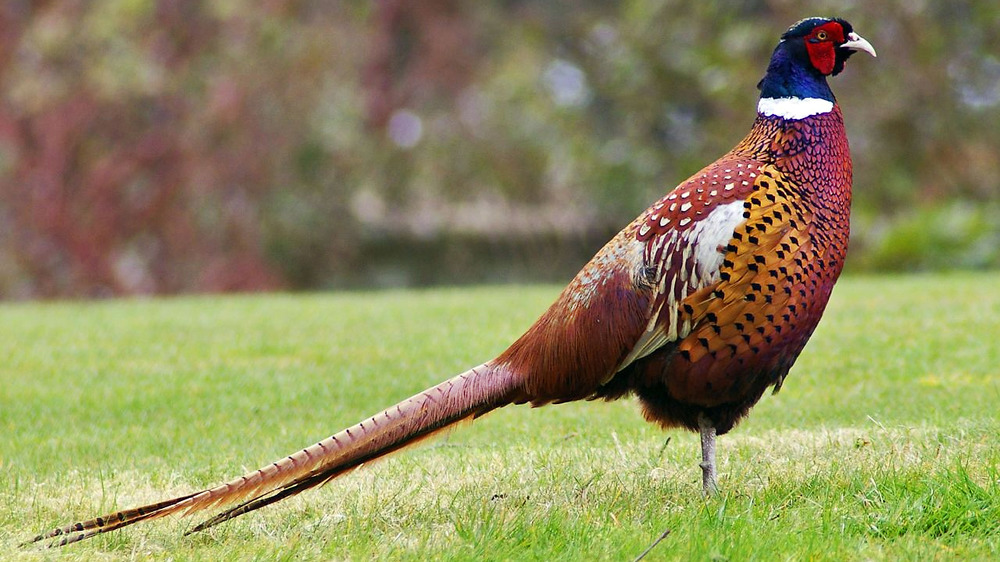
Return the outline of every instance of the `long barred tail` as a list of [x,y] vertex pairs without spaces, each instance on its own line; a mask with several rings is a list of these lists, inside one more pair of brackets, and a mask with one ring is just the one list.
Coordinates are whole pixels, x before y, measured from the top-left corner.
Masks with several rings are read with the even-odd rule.
[[208,509],[237,504],[193,528],[189,533],[202,530],[324,483],[367,462],[389,454],[465,419],[477,417],[511,402],[517,384],[516,377],[505,368],[485,363],[416,395],[360,423],[260,469],[214,488],[72,524],[36,536],[25,545],[57,537],[49,546],[63,546],[126,526],[176,513],[186,515]]

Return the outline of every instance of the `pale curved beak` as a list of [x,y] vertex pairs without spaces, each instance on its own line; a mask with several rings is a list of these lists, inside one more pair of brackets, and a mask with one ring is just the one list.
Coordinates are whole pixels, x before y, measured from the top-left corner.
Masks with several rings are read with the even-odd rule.
[[869,41],[868,41],[856,33],[852,32],[848,34],[848,41],[842,44],[841,47],[850,49],[856,51],[863,51],[869,54],[873,57],[877,57],[876,51]]

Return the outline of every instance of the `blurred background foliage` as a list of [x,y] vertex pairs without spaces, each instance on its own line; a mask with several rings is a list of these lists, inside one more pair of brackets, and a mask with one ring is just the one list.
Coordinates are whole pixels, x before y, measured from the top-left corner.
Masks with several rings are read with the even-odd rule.
[[917,0],[810,2],[787,0],[465,1],[361,1],[5,0],[0,6],[0,297],[11,299],[192,292],[567,280],[605,240],[665,191],[734,145],[751,125],[759,80],[779,34],[802,16],[835,14],[844,17],[879,50],[878,60],[855,57],[833,85],[846,115],[855,163],[855,198],[850,271],[907,271],[1000,267],[1000,7],[992,0],[940,2]]

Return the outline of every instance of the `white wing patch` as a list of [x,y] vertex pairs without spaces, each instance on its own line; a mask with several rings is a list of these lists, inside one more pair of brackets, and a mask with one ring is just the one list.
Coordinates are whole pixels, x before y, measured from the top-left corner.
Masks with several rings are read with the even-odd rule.
[[[715,207],[710,214],[686,231],[670,231],[648,242],[661,245],[648,255],[660,257],[655,269],[659,283],[656,292],[666,296],[660,309],[651,311],[649,324],[628,355],[619,366],[618,371],[670,342],[676,341],[686,336],[691,330],[690,321],[680,322],[679,305],[690,293],[718,281],[726,247],[730,242],[737,226],[743,221],[744,202],[740,200]],[[676,275],[669,274],[674,261],[678,259]]]
[[720,247],[725,248],[729,243],[737,226],[743,221],[744,203],[742,200],[718,206],[703,220],[690,230],[690,235],[694,241],[694,253],[697,278],[703,280],[697,285],[700,287],[717,281],[724,257],[724,251],[720,251]]

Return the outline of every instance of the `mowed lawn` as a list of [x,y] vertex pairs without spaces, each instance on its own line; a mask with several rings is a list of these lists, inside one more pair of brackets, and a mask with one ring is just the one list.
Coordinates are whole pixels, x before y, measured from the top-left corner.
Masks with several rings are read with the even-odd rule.
[[500,287],[403,292],[276,295],[0,305],[0,558],[73,560],[160,559],[182,560],[429,559],[502,560],[632,560],[669,529],[645,560],[883,560],[996,559],[1000,552],[1000,273],[905,277],[846,277],[840,283],[822,323],[777,396],[766,395],[744,423],[719,440],[720,496],[702,498],[697,437],[684,431],[663,431],[643,421],[635,401],[577,403],[540,408],[508,407],[440,438],[342,478],[326,486],[194,536],[182,534],[201,519],[175,517],[124,529],[56,552],[17,545],[53,526],[213,485],[293,452],[447,377],[494,356],[522,332],[559,292],[557,287]]

